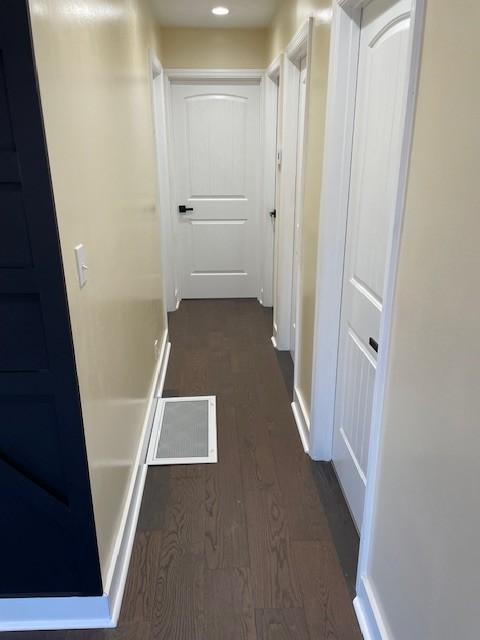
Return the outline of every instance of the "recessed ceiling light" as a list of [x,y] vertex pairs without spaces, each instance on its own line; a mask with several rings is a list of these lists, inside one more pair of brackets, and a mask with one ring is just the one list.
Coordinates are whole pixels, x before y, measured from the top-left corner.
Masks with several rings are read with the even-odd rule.
[[219,7],[212,8],[211,12],[215,15],[218,16],[225,16],[229,14],[229,9],[225,7],[221,6],[217,6]]

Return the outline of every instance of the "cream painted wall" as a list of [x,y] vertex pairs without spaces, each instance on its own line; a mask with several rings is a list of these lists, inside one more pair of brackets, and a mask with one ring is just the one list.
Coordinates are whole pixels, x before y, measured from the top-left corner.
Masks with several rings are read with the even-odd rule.
[[395,305],[392,343],[371,554],[368,573],[393,639],[427,640],[474,639],[479,637],[480,549],[480,516],[477,503],[480,490],[480,376],[479,371],[480,261],[480,188],[478,175],[480,140],[480,84],[478,79],[480,4],[475,0],[437,0],[427,3],[426,27]]
[[328,22],[332,3],[331,0],[282,0],[280,7],[275,16],[270,29],[268,47],[268,62],[270,63],[279,53],[283,52],[290,41],[297,31],[309,16],[314,15],[319,16],[321,20]]
[[297,31],[308,17],[314,13],[317,17],[314,24],[312,43],[311,71],[307,97],[307,130],[304,193],[303,223],[300,272],[301,338],[298,355],[299,367],[297,374],[297,388],[304,401],[306,410],[310,413],[313,357],[313,342],[315,311],[315,294],[318,228],[320,204],[320,189],[323,159],[330,36],[330,13],[331,3],[327,0],[284,0],[274,20],[270,34],[269,47],[269,60],[273,60],[288,44]]
[[[154,368],[154,341],[163,337],[166,327],[162,295],[159,226],[155,211],[155,184],[154,141],[147,48],[157,44],[146,5],[135,0],[62,0],[30,0],[35,51],[65,272],[81,396],[99,550],[104,584],[108,570],[137,450]],[[89,269],[87,285],[80,291],[77,281],[73,248],[79,243],[85,244]]]
[[267,61],[268,30],[239,28],[231,29],[209,28],[163,28],[159,29],[162,46],[161,50],[162,62],[166,68],[218,68],[222,69],[239,68],[266,68]]

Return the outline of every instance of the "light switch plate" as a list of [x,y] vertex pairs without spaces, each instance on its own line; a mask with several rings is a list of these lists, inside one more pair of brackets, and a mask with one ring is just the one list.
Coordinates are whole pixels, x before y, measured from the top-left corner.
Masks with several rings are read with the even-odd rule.
[[88,267],[86,261],[86,255],[85,248],[83,244],[79,244],[74,248],[76,260],[77,271],[80,289],[84,287],[87,281],[87,275]]

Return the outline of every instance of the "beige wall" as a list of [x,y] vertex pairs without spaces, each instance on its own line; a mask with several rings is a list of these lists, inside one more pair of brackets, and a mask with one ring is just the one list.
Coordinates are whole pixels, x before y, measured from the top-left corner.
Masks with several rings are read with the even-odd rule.
[[238,68],[265,68],[267,64],[267,55],[268,33],[267,29],[242,29],[198,28],[160,28],[160,34],[162,46],[161,50],[162,62],[166,68],[217,68],[221,69]]
[[319,15],[321,19],[328,17],[332,2],[328,0],[282,0],[278,11],[275,16],[270,29],[268,47],[268,64],[280,53],[283,52],[292,38],[308,17],[315,14]]
[[[155,212],[155,188],[153,127],[146,48],[155,43],[148,12],[142,3],[135,0],[118,0],[106,3],[95,0],[80,3],[73,0],[30,0],[35,48],[72,325],[79,379],[102,573],[105,581],[133,467],[146,407],[146,401],[154,370],[154,340],[161,339],[166,327],[161,292],[159,227]],[[89,268],[87,285],[80,291],[77,282],[73,249],[77,243],[85,243]]]
[[478,595],[480,591],[479,552],[480,520],[478,501],[480,486],[480,351],[479,328],[480,306],[480,188],[478,175],[480,140],[480,86],[478,74],[480,6],[477,0],[437,0],[428,3],[424,46],[394,314],[392,346],[371,561],[370,575],[393,639],[429,640],[472,639],[479,637]]
[[327,0],[284,0],[272,26],[269,42],[269,60],[273,60],[284,49],[307,18],[315,12],[317,17],[313,31],[310,84],[308,89],[307,118],[307,128],[303,224],[300,271],[301,289],[301,320],[300,324],[301,338],[298,356],[299,368],[297,375],[297,387],[305,403],[306,410],[310,412],[313,356],[313,342],[315,307],[316,262],[320,198],[320,189],[323,159],[330,36],[329,10],[332,4]]

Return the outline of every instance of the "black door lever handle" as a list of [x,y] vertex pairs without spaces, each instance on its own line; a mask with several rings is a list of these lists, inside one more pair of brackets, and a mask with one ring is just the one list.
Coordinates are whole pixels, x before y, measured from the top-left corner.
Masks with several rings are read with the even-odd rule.
[[188,207],[185,205],[179,205],[178,209],[179,213],[183,214],[189,211],[193,211],[194,210],[192,207]]
[[270,214],[271,218],[275,219],[276,217],[276,209],[275,209],[271,211],[270,210],[269,216]]
[[378,343],[374,338],[370,337],[369,340],[369,344],[372,349],[376,352],[378,353]]

